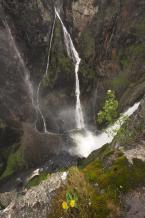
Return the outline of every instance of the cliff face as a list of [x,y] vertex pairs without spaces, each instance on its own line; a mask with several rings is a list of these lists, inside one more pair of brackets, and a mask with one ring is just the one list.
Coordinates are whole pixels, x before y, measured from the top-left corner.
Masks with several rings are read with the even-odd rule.
[[[145,61],[144,63],[145,51],[144,47],[145,41],[144,33],[145,21],[144,12],[145,6],[145,2],[140,0],[139,2],[129,0],[123,1],[92,0],[62,1],[31,0],[22,2],[17,0],[12,1],[6,0],[0,2],[1,17],[0,28],[0,92],[0,117],[1,121],[0,130],[0,145],[5,147],[17,142],[21,137],[25,131],[23,123],[30,123],[33,129],[37,119],[37,126],[41,131],[42,127],[42,121],[41,117],[36,115],[36,97],[38,85],[42,80],[39,96],[40,106],[45,118],[48,131],[58,133],[75,128],[75,119],[74,115],[75,105],[75,81],[74,66],[68,57],[64,43],[64,38],[62,28],[58,19],[56,21],[51,48],[48,75],[44,77],[48,58],[48,53],[54,19],[54,5],[61,9],[60,14],[65,25],[71,35],[72,39],[81,59],[79,73],[81,96],[81,100],[85,116],[85,120],[88,125],[96,125],[96,116],[98,111],[102,105],[107,89],[114,89],[119,100],[119,106],[121,110],[141,99],[145,91]],[[8,134],[12,140],[7,139]],[[31,144],[35,145],[35,141]]]
[[[145,23],[144,12],[145,5],[144,1],[137,2],[128,0],[123,2],[107,1],[88,0],[68,1],[67,0],[58,2],[61,6],[61,16],[67,28],[70,33],[82,60],[79,73],[81,92],[81,97],[87,123],[95,124],[96,114],[102,104],[107,89],[115,90],[120,101],[120,109],[124,109],[127,106],[132,104],[143,96],[144,91],[145,71],[144,58],[145,54],[144,49],[144,27]],[[7,0],[2,2],[2,6],[15,39],[26,64],[30,71],[31,77],[30,77],[35,95],[38,84],[42,78],[46,69],[47,59],[51,30],[54,18],[53,3],[50,1],[38,1],[20,2],[16,0],[12,2]],[[47,119],[47,126],[49,130],[57,132],[59,128],[59,121],[65,119],[64,128],[67,129],[74,127],[74,119],[75,95],[74,91],[75,83],[74,67],[67,56],[61,27],[59,21],[57,21],[54,32],[48,77],[43,79],[43,83],[40,94],[41,108]],[[13,63],[13,68],[17,67]],[[22,103],[17,100],[18,104]]]
[[[76,165],[76,159],[71,158],[64,152],[59,157],[59,151],[65,150],[72,143],[66,134],[60,134],[75,127],[75,119],[74,115],[75,105],[75,81],[74,66],[67,55],[62,28],[58,19],[55,25],[50,56],[48,75],[44,76],[48,59],[48,53],[54,19],[54,5],[61,8],[60,13],[62,19],[73,40],[75,46],[81,58],[79,73],[81,96],[81,100],[87,124],[96,126],[96,116],[103,103],[107,89],[116,91],[120,112],[124,109],[143,98],[140,107],[127,123],[127,132],[131,138],[125,143],[119,143],[117,137],[111,146],[106,146],[90,155],[81,165],[81,169],[73,168],[68,170],[68,179],[63,187],[57,191],[51,205],[49,204],[50,196],[43,198],[49,190],[44,185],[48,183],[53,186],[53,176],[41,185],[31,190],[25,190],[24,196],[19,196],[14,206],[13,201],[13,192],[5,193],[0,199],[0,210],[8,206],[12,200],[10,207],[0,213],[0,217],[7,217],[8,214],[17,216],[23,207],[22,215],[35,217],[43,211],[45,216],[56,217],[92,217],[117,217],[123,216],[133,218],[135,213],[133,206],[129,212],[117,203],[121,201],[127,205],[132,206],[138,193],[144,201],[144,193],[137,189],[138,185],[142,186],[145,180],[144,172],[145,168],[144,159],[145,133],[145,101],[143,97],[145,90],[145,0],[139,0],[62,0],[58,1],[48,0],[27,0],[23,1],[17,0],[0,0],[0,107],[0,181],[8,178],[16,172],[41,163],[50,159],[55,152],[56,156],[52,159],[57,159],[46,164],[45,168],[46,172],[55,171],[60,167],[65,168],[73,164]],[[61,202],[65,197],[67,190],[77,190],[80,202],[78,202],[79,208],[70,210],[66,213],[60,209]],[[37,127],[42,131],[42,120],[36,113],[37,87],[42,80],[39,96],[40,107],[45,117],[48,131],[55,132],[49,135],[39,133],[34,127],[37,119]],[[137,210],[142,214],[139,201]],[[31,204],[27,204],[27,193]],[[41,181],[41,178],[35,178],[37,182]],[[31,200],[31,192],[35,193]],[[58,176],[58,182],[60,187],[60,180]],[[9,185],[5,184],[9,191]],[[130,178],[134,179],[130,183]],[[38,189],[42,189],[42,194]]]
[[[145,5],[143,1],[92,1],[87,4],[86,1],[76,1],[73,5],[72,9],[74,18],[74,25],[75,29],[74,32],[78,31],[78,45],[82,59],[83,70],[81,72],[81,78],[83,82],[82,91],[84,87],[84,93],[88,89],[92,90],[91,84],[97,91],[96,106],[95,110],[97,110],[100,105],[107,88],[115,90],[120,100],[120,108],[122,109],[136,101],[144,94],[145,69],[144,60],[145,55],[144,50],[144,13],[143,13]],[[84,9],[82,14],[80,7]],[[87,84],[83,81],[87,80]],[[82,22],[81,18],[85,20]],[[80,19],[78,19],[80,15]]]

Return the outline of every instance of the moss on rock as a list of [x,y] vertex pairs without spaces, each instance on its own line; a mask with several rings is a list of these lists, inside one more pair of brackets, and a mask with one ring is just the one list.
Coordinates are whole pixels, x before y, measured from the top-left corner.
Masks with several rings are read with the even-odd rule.
[[40,175],[38,175],[31,179],[26,185],[27,188],[30,188],[38,185],[43,181],[47,179],[48,179],[49,174],[47,172],[44,172],[40,173]]
[[[124,194],[137,187],[145,182],[145,164],[140,160],[135,159],[132,166],[128,161],[121,151],[117,149],[112,148],[108,145],[106,145],[98,151],[94,152],[87,160],[82,161],[80,167],[72,167],[69,172],[66,185],[65,185],[58,190],[55,197],[53,198],[51,208],[51,212],[48,217],[55,218],[59,217],[68,218],[72,217],[85,218],[97,218],[116,217],[121,217],[121,212],[120,197]],[[65,198],[67,192],[76,193],[78,197],[76,208],[69,208],[66,212],[61,206]]]
[[5,156],[7,160],[6,161],[6,167],[3,173],[0,178],[0,182],[1,181],[4,179],[8,178],[14,174],[15,173],[26,168],[27,166],[27,165],[24,159],[23,155],[23,151],[22,147],[17,144],[16,144],[12,146],[13,147],[9,149],[9,153],[6,149],[6,152],[7,154],[4,153],[4,155],[7,155]]

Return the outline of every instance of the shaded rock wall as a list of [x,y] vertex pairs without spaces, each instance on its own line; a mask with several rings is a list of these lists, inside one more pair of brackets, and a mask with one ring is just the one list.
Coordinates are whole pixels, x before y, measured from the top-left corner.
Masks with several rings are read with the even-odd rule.
[[[95,0],[89,1],[68,1],[60,1],[62,6],[61,15],[67,28],[71,35],[82,60],[80,69],[81,97],[86,115],[87,122],[95,123],[96,112],[98,111],[103,101],[105,93],[107,89],[113,89],[116,91],[121,103],[120,110],[131,104],[132,104],[144,94],[144,73],[145,69],[144,62],[144,51],[143,47],[144,41],[144,16],[143,12],[145,6],[143,1],[133,2],[129,0],[121,2],[119,1],[99,1]],[[16,0],[12,2],[7,0],[2,2],[14,35],[22,53],[25,61],[31,73],[31,80],[35,91],[38,84],[42,78],[45,71],[46,66],[49,42],[54,13],[52,1],[38,1],[20,2]],[[58,120],[62,120],[61,111],[66,110],[69,104],[73,111],[75,105],[74,86],[75,88],[74,72],[74,67],[67,56],[60,24],[57,20],[52,47],[48,78],[44,79],[43,87],[41,89],[41,103],[43,112],[48,119],[47,125],[49,130],[57,131],[58,127]],[[67,120],[63,128],[69,128]],[[54,117],[54,122],[50,121],[50,117]],[[75,126],[72,121],[70,129]]]
[[[36,120],[36,114],[28,88],[25,81],[25,71],[26,67],[30,73],[30,80],[32,84],[34,92],[34,102],[36,99],[36,92],[38,84],[43,77],[42,85],[40,91],[40,105],[46,120],[48,130],[54,132],[59,133],[75,127],[74,117],[75,103],[75,83],[74,66],[67,56],[66,50],[64,45],[63,32],[59,21],[57,20],[55,28],[51,52],[48,76],[43,78],[46,67],[50,38],[54,16],[53,1],[40,0],[18,1],[5,0],[1,2],[0,41],[0,67],[1,71],[0,76],[0,117],[3,123],[9,126],[10,128],[15,127],[22,130],[22,121],[33,124]],[[145,29],[145,15],[144,17],[145,2],[141,0],[137,1],[133,0],[119,1],[98,0],[84,1],[80,0],[74,1],[63,0],[58,2],[61,7],[61,16],[67,28],[71,35],[82,60],[79,73],[81,92],[81,98],[86,122],[91,125],[96,125],[96,115],[102,104],[107,89],[114,89],[120,102],[120,111],[141,98],[145,91],[145,51],[144,47],[145,41],[144,33]],[[2,22],[6,18],[25,64],[25,68],[21,64],[12,45],[9,34]]]

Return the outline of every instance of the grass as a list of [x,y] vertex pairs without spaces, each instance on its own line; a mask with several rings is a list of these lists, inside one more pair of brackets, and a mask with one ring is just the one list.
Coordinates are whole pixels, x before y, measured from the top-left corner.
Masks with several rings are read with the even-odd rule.
[[[63,187],[59,189],[55,198],[53,199],[51,208],[51,212],[48,217],[54,218],[61,217],[68,217],[68,218],[72,217],[85,218],[92,217],[105,218],[109,212],[109,208],[107,207],[108,199],[109,201],[108,196],[110,196],[105,194],[103,195],[97,194],[96,189],[95,191],[91,184],[89,184],[85,177],[83,172],[76,167],[74,167],[70,169],[67,184]],[[67,211],[67,212],[62,209],[61,206],[62,203],[65,198],[66,192],[68,191],[72,193],[76,193],[78,197],[77,208],[72,208]]]
[[[48,217],[55,218],[59,217],[68,218],[74,217],[81,218],[101,218],[114,217],[116,218],[121,216],[120,194],[125,194],[131,190],[137,187],[145,182],[145,164],[140,160],[135,159],[132,166],[128,161],[121,151],[112,148],[108,145],[106,145],[98,151],[93,153],[86,161],[82,161],[80,167],[74,167],[70,168],[68,178],[66,184],[59,189],[56,194],[52,201],[51,212]],[[76,193],[78,197],[77,208],[74,209],[72,208],[67,211],[64,211],[61,206],[62,202],[65,200],[65,196],[68,191],[72,193]]]
[[[145,163],[144,163],[140,160],[135,159],[133,165],[130,165],[130,164],[126,158],[126,157],[122,155],[116,158],[109,167],[104,167],[103,165],[103,161],[95,160],[86,166],[83,170],[84,173],[86,177],[89,182],[97,183],[101,189],[105,189],[116,190],[116,192],[120,191],[120,186],[123,193],[127,192],[131,189],[137,187],[139,183],[144,182],[145,182]],[[132,178],[131,182],[130,178]]]

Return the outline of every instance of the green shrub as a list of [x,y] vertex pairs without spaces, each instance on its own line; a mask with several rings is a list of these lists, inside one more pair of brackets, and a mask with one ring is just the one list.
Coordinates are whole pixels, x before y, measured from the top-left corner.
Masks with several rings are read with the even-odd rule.
[[113,91],[109,90],[107,91],[107,95],[105,103],[102,110],[100,111],[99,111],[97,119],[98,123],[101,124],[107,122],[108,124],[112,124],[115,119],[116,118],[118,114],[117,112],[118,106],[118,102]]

